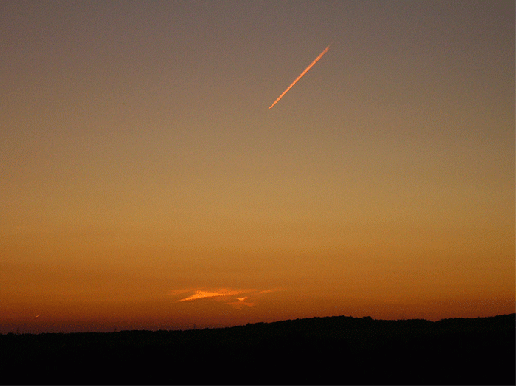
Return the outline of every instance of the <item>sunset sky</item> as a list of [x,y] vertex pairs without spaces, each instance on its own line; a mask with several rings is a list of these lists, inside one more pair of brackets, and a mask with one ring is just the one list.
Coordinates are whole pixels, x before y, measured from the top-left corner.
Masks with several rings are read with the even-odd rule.
[[[307,317],[341,315],[385,319],[471,317],[513,313],[515,305],[515,23],[514,1],[66,1],[4,1],[0,3],[0,332],[85,331],[143,328],[182,328],[223,326]],[[271,110],[270,106],[329,44],[330,48]]]

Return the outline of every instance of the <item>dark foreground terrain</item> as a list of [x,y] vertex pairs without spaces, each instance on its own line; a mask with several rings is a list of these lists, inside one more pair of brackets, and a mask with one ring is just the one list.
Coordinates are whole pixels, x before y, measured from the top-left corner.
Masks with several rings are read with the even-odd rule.
[[301,319],[270,323],[260,323],[228,328],[179,331],[126,331],[107,333],[72,333],[14,334],[0,335],[0,378],[2,384],[490,384],[515,384],[515,314],[486,318],[464,319],[446,319],[436,322],[420,320],[386,321],[368,318],[336,317]]

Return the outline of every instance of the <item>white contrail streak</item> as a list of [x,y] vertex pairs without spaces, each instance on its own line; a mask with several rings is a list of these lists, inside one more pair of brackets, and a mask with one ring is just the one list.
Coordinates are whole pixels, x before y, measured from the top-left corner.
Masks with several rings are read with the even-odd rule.
[[329,49],[330,45],[326,47],[324,51],[320,54],[294,81],[277,99],[269,108],[270,109],[291,89],[316,63]]

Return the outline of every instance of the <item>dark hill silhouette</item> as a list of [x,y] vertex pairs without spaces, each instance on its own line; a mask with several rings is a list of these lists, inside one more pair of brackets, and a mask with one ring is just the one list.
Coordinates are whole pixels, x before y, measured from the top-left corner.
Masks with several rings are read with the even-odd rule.
[[106,333],[70,333],[14,334],[0,335],[0,376],[3,384],[491,384],[515,384],[515,314],[484,318],[462,319],[446,319],[436,322],[419,319],[392,321],[348,317],[344,316],[290,320],[270,323],[259,323],[226,328],[179,331],[153,331],[137,330]]

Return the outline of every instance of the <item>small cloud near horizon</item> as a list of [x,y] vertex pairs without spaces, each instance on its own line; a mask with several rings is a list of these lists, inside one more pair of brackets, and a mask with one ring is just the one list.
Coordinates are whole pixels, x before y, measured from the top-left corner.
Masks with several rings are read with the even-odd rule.
[[252,302],[248,302],[245,300],[249,298],[247,296],[245,297],[241,297],[235,298],[238,300],[234,302],[226,303],[228,304],[235,308],[240,310],[241,309],[245,306],[250,307],[252,307],[256,304]]
[[[252,307],[257,303],[248,300],[251,296],[251,300],[256,297],[261,297],[261,295],[278,291],[281,289],[269,289],[265,290],[249,289],[230,289],[226,288],[220,289],[208,289],[204,288],[200,289],[191,289],[185,289],[173,290],[168,293],[171,295],[179,295],[191,293],[191,294],[176,301],[179,302],[189,302],[204,299],[210,299],[216,301],[221,301],[237,309],[241,309],[245,306]],[[236,295],[240,295],[240,297],[236,297]],[[247,296],[241,296],[245,294]],[[228,297],[232,297],[229,300]]]
[[199,299],[219,297],[235,295],[239,294],[243,291],[239,290],[229,290],[221,289],[223,290],[212,291],[196,290],[195,293],[185,298],[178,300],[181,301],[191,301]]

